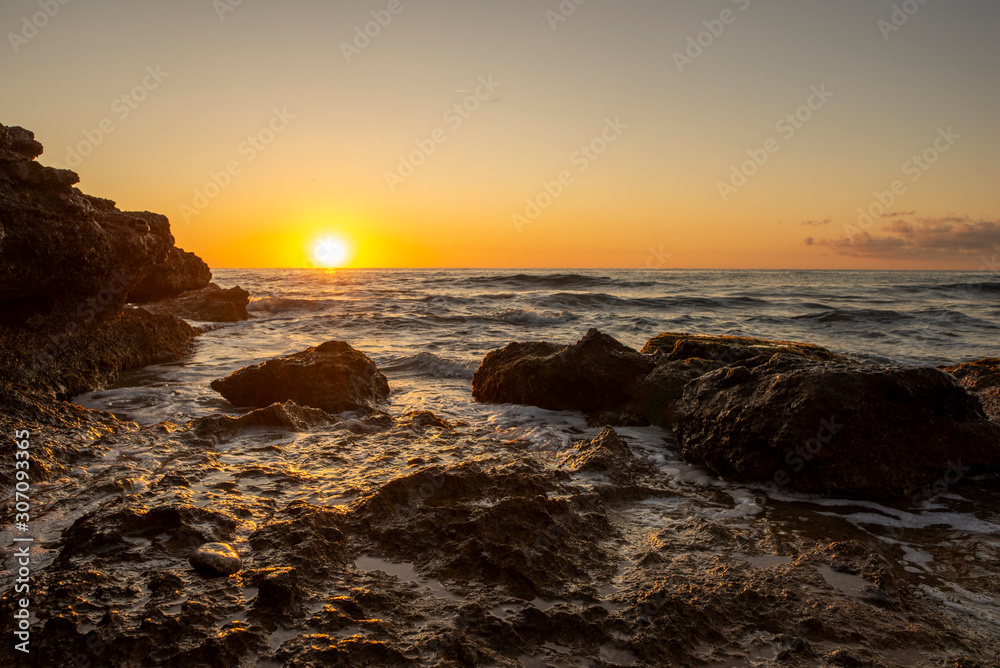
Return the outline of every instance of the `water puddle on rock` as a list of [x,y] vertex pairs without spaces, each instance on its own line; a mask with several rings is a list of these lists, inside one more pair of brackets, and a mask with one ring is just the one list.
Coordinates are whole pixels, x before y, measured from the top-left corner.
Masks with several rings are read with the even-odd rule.
[[463,603],[467,602],[466,598],[453,593],[446,588],[442,583],[435,579],[420,575],[412,565],[404,563],[394,563],[372,556],[362,555],[355,562],[356,568],[361,571],[379,571],[395,577],[402,583],[414,586],[423,592],[428,593],[431,597]]

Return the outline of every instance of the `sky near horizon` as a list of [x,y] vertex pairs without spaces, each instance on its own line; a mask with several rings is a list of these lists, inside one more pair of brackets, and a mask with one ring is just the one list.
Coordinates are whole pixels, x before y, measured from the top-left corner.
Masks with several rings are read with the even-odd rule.
[[83,192],[115,200],[122,208],[167,214],[179,246],[202,256],[212,267],[300,267],[330,264],[371,267],[922,268],[996,270],[1000,241],[1000,122],[1000,4],[994,0],[506,0],[380,0],[347,2],[236,0],[7,0],[0,8],[0,124],[25,126],[46,147],[40,162],[78,171]]

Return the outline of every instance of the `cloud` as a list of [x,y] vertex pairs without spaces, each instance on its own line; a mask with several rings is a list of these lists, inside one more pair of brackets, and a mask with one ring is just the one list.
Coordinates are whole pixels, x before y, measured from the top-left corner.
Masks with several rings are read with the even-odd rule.
[[898,259],[955,258],[966,256],[984,256],[1000,251],[1000,221],[976,221],[966,216],[950,216],[937,218],[918,218],[914,221],[896,220],[880,226],[878,230],[862,231],[851,236],[835,239],[805,239],[805,245],[829,248],[838,254],[847,256]]
[[808,226],[812,226],[819,227],[828,225],[833,222],[831,218],[829,218],[822,220],[811,220],[801,221],[801,225]]

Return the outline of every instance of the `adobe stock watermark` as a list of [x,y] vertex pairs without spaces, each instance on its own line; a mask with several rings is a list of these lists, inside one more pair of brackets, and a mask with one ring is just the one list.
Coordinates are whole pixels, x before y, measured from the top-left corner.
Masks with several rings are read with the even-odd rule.
[[673,256],[673,253],[665,252],[662,244],[657,248],[650,246],[648,250],[649,252],[645,265],[640,265],[639,269],[662,269],[667,263],[666,261]]
[[588,0],[560,0],[556,10],[546,10],[545,16],[553,32],[557,31],[560,24],[569,20],[576,12],[579,7],[585,4]]
[[[903,176],[909,176],[909,183],[917,183],[957,142],[962,136],[953,131],[952,126],[945,128],[938,128],[938,135],[930,145],[921,152],[914,155],[901,166]],[[874,224],[874,220],[890,212],[899,199],[909,193],[909,187],[903,179],[895,179],[886,191],[874,191],[874,200],[866,207],[858,207],[857,226],[845,224],[844,231],[847,236],[852,237],[868,229]]]
[[[522,233],[524,227],[534,222],[562,196],[567,188],[575,183],[576,176],[572,170],[567,169],[559,172],[554,181],[542,181],[540,191],[534,196],[525,199],[525,207],[523,212],[511,214],[511,219],[518,234]],[[576,168],[576,174],[581,174],[587,171],[596,160],[606,153],[611,144],[616,143],[629,126],[621,121],[620,116],[614,119],[606,118],[604,127],[596,137],[573,152],[570,157],[570,164]]]
[[241,159],[233,159],[227,162],[222,170],[209,172],[209,177],[204,186],[193,188],[193,197],[190,204],[182,203],[178,206],[186,224],[194,217],[203,211],[232,183],[233,178],[242,173],[244,167],[254,161],[283,132],[287,129],[290,123],[296,116],[288,112],[287,107],[280,109],[275,107],[270,121],[256,133],[249,136],[237,146],[236,150]]
[[31,15],[22,17],[21,28],[18,32],[8,32],[8,39],[16,55],[20,49],[32,39],[58,15],[62,7],[68,5],[72,0],[39,0],[37,4],[41,10]]
[[[395,192],[398,187],[415,174],[418,168],[426,164],[427,160],[450,138],[449,130],[438,126],[428,136],[414,141],[416,148],[407,154],[398,156],[398,163],[395,171],[385,171],[385,178],[391,192]],[[452,133],[458,131],[473,114],[480,109],[483,103],[489,100],[502,83],[494,80],[492,75],[479,77],[476,88],[460,102],[454,104],[444,111],[442,118]]]
[[[722,11],[717,19],[707,19],[702,22],[706,29],[687,38],[687,45],[684,51],[674,51],[673,59],[678,69],[679,73],[683,74],[686,67],[690,66],[721,38],[728,26],[735,23],[739,15],[734,10],[727,8]],[[746,11],[751,6],[751,0],[732,0],[741,12]]]
[[221,23],[225,20],[227,14],[236,11],[237,8],[242,5],[243,0],[213,0],[212,5],[218,16]]
[[359,55],[372,44],[373,40],[379,37],[385,29],[389,27],[395,17],[399,15],[405,10],[405,6],[401,0],[390,0],[383,10],[372,10],[370,13],[373,19],[362,25],[355,26],[353,40],[350,42],[342,41],[339,46],[348,64],[352,62],[353,58]]
[[882,35],[885,41],[889,41],[893,33],[902,29],[909,21],[929,0],[904,0],[901,4],[892,4],[892,11],[888,19],[879,19],[876,24]]
[[[762,167],[768,163],[771,157],[781,150],[781,142],[772,136],[766,140],[761,147],[748,149],[746,154],[750,157],[739,165],[732,165],[729,179],[725,181],[721,180],[717,182],[717,188],[723,202],[728,202],[729,198],[748,183],[749,179],[756,175]],[[824,85],[811,87],[811,93],[804,104],[792,112],[786,114],[774,124],[774,128],[785,142],[790,141],[834,95]]]
[[75,169],[110,135],[116,131],[121,123],[128,119],[132,114],[169,75],[169,72],[163,72],[160,65],[146,67],[145,75],[138,84],[112,101],[110,108],[111,115],[104,118],[92,129],[82,131],[83,139],[75,145],[66,145],[65,163],[53,163],[58,169]]

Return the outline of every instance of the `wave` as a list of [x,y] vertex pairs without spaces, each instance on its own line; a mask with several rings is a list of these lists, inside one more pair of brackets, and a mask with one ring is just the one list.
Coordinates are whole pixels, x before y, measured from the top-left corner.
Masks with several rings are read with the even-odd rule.
[[487,317],[488,320],[503,322],[510,325],[529,326],[540,326],[567,323],[578,319],[578,316],[568,311],[548,311],[540,312],[529,309],[509,309],[504,312]]
[[398,358],[387,364],[378,365],[381,371],[391,373],[404,373],[435,378],[456,378],[471,379],[479,364],[475,362],[466,362],[436,355],[428,352],[422,352],[415,355]]
[[570,273],[561,273],[557,274],[528,274],[477,276],[468,278],[465,282],[477,285],[504,285],[522,288],[526,287],[547,288],[590,288],[598,286],[605,286],[616,283],[614,279],[605,276],[599,277]]
[[845,322],[849,323],[862,322],[875,322],[889,324],[914,319],[914,315],[893,310],[865,309],[852,310],[835,308],[824,312],[792,316],[792,320],[821,322],[822,323]]
[[327,300],[296,299],[268,296],[264,297],[252,298],[247,308],[248,311],[255,312],[280,313],[293,310],[298,310],[315,311],[327,308],[331,303]]

